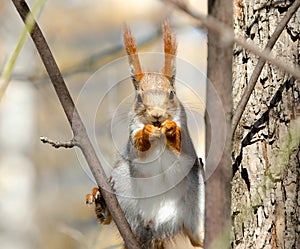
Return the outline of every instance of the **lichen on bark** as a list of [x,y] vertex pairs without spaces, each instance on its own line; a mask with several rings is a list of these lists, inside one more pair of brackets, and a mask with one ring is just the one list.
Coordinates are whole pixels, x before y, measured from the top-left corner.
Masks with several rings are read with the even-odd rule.
[[[300,111],[300,83],[279,69],[267,63],[264,67],[248,103],[234,137],[233,144],[232,214],[233,227],[232,248],[300,248],[300,172],[299,168],[300,124],[299,119]],[[234,26],[236,34],[252,41],[261,49],[263,49],[277,24],[284,15],[291,1],[284,1],[281,5],[266,0],[260,1],[245,0],[241,1],[236,0]],[[243,50],[239,47],[235,47],[233,61],[233,108],[235,109],[249,80],[258,60],[256,56]],[[272,51],[279,59],[299,64],[299,39],[295,40],[297,22],[299,31],[299,12],[291,20],[275,45]]]

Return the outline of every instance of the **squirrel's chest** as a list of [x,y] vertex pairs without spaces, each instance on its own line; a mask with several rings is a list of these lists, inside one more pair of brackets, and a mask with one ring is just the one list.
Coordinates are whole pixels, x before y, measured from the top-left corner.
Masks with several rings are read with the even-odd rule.
[[[134,196],[139,197],[149,197],[161,195],[172,189],[177,188],[190,171],[194,163],[194,158],[188,155],[179,154],[167,147],[163,141],[156,141],[156,143],[152,144],[151,149],[133,160],[130,165]],[[184,195],[185,191],[180,190],[180,191],[177,190],[177,198],[180,194]],[[168,201],[165,206],[173,205],[174,201]],[[158,206],[159,204],[159,199],[158,200]]]
[[176,164],[181,156],[171,149],[167,147],[165,141],[162,139],[160,139],[152,142],[151,147],[148,151],[140,153],[138,155],[132,162],[131,168],[133,168],[132,173],[134,177],[144,178],[164,176],[164,179],[160,179],[166,181],[168,180],[168,174]]
[[144,181],[140,181],[135,185],[135,189],[137,196],[145,196],[145,194],[148,196],[152,196],[163,193],[170,189],[175,187],[189,172],[193,165],[195,160],[192,156],[185,154],[181,154],[177,153],[166,145],[164,140],[158,140],[153,143],[148,151],[143,153],[132,160],[130,165],[131,171],[131,177],[141,179]]
[[133,161],[132,165],[131,165],[134,178],[140,180],[134,182],[133,191],[135,196],[141,197],[137,203],[137,207],[142,218],[147,225],[155,227],[166,223],[172,226],[182,224],[183,220],[181,217],[185,197],[188,193],[187,181],[185,177],[189,172],[195,160],[187,156],[179,155],[167,147],[162,143],[157,142],[144,158],[139,158]]

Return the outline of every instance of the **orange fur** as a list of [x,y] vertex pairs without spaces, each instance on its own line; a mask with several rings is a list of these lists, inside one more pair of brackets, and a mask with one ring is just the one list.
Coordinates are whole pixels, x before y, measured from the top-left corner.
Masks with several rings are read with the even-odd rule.
[[150,124],[148,124],[144,126],[143,129],[139,130],[134,137],[134,144],[136,149],[143,152],[148,150],[149,148],[150,150],[151,145],[150,141],[152,137],[156,137],[160,135],[159,128],[154,126]]
[[195,240],[191,234],[190,233],[188,229],[184,227],[183,233],[188,237],[191,243],[194,247],[203,247],[204,245],[203,246],[203,241],[199,242],[199,243],[195,241]]
[[110,213],[102,196],[101,195],[98,187],[93,188],[93,189],[91,194],[87,194],[86,197],[86,204],[88,205],[95,204],[95,212],[99,223],[106,225],[111,223],[112,219],[112,217]]
[[164,240],[160,241],[155,241],[153,244],[152,248],[150,249],[165,249],[165,245]]
[[131,32],[127,25],[124,25],[123,31],[123,35],[124,43],[127,54],[129,57],[129,61],[130,65],[132,65],[134,69],[135,77],[136,77],[138,81],[140,81],[144,74],[143,74],[140,63],[137,51],[135,40],[133,37]]
[[162,133],[166,135],[167,139],[167,145],[177,152],[180,153],[181,147],[181,130],[180,128],[174,121],[170,120],[166,120],[162,125],[161,129]]
[[143,152],[143,151],[147,151],[151,146],[149,139],[149,137],[148,137],[144,134],[143,129],[142,129],[138,131],[134,137],[134,145],[136,149]]
[[163,69],[163,73],[169,80],[172,77],[174,69],[174,65],[173,60],[175,60],[174,56],[176,56],[177,50],[177,43],[175,35],[172,34],[170,28],[169,24],[166,20],[163,25],[164,35],[163,40],[164,38],[164,46],[165,60],[165,64]]
[[86,197],[86,204],[89,205],[93,204],[94,201],[93,196],[92,194],[87,194]]

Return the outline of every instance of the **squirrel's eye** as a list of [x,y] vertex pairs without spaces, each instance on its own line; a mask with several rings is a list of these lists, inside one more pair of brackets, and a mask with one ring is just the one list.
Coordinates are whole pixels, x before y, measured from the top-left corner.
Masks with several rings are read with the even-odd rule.
[[174,99],[174,95],[175,95],[174,91],[171,91],[169,95],[169,99],[172,100]]
[[143,102],[142,99],[141,94],[137,94],[137,102],[142,103]]

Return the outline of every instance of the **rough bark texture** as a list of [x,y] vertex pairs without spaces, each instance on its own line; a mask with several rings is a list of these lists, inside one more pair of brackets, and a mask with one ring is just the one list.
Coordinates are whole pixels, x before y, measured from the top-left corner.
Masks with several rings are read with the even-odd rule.
[[[232,248],[268,248],[272,249],[279,248],[300,248],[300,195],[299,142],[300,124],[299,119],[300,113],[299,98],[300,92],[299,81],[293,79],[285,73],[267,63],[264,67],[235,134],[233,148],[232,212],[233,232]],[[255,42],[259,48],[263,49],[276,26],[283,16],[291,2],[287,1],[249,0],[235,0],[235,32],[239,35]],[[233,68],[233,103],[235,108],[241,96],[257,62],[257,57],[237,47],[234,49]],[[291,20],[275,45],[273,51],[276,56],[284,60],[299,64],[299,9],[298,12]]]

